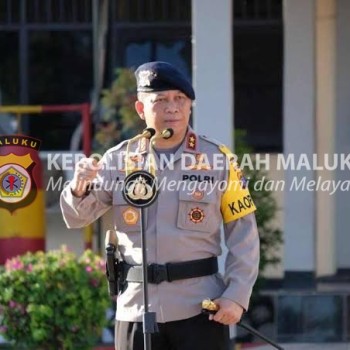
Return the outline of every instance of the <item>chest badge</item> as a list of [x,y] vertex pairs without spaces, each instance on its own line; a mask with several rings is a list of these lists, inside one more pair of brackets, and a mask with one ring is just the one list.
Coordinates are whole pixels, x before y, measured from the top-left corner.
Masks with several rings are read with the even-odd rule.
[[203,210],[197,207],[192,209],[191,210],[188,215],[191,222],[196,223],[194,224],[201,223],[204,219],[205,215]]
[[130,207],[129,207],[125,210],[124,210],[122,214],[124,222],[128,225],[135,225],[137,222],[139,217],[139,213],[137,209]]
[[155,200],[157,196],[157,186],[155,177],[149,173],[145,171],[137,171],[132,173],[125,178],[123,192],[124,199],[130,204],[135,207],[146,207],[152,204]]
[[195,200],[199,200],[203,199],[204,195],[204,191],[195,190],[192,194],[192,196]]

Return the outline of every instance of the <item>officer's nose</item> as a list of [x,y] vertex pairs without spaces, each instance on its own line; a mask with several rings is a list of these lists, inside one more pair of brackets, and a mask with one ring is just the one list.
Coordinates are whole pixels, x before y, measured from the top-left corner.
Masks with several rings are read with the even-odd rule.
[[177,113],[179,110],[177,103],[174,101],[169,101],[167,104],[166,108],[166,112],[169,113]]

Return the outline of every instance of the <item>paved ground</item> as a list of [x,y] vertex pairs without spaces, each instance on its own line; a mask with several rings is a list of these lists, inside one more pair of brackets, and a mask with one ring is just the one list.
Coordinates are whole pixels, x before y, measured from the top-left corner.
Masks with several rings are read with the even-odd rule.
[[[278,344],[285,350],[350,350],[350,343],[328,343],[316,344],[312,343],[314,344]],[[269,345],[263,346],[254,347],[246,348],[242,347],[241,349],[262,350],[270,350],[275,349],[271,346]]]

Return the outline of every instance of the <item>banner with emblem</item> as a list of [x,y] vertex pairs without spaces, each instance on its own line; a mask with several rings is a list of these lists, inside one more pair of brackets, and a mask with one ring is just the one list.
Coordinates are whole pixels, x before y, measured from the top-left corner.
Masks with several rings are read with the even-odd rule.
[[38,157],[37,153],[40,147],[40,141],[29,137],[21,136],[0,136],[0,208],[4,208],[8,210],[12,213],[17,209],[27,206],[33,202],[37,193],[37,184],[40,177],[37,171],[35,172],[35,168],[38,164]]
[[42,173],[42,168],[39,156],[39,152],[41,141],[32,137],[21,135],[4,135],[0,137],[0,222],[6,222],[0,233],[0,240],[1,244],[0,251],[0,263],[3,263],[6,258],[29,251],[33,251],[45,248],[44,235],[44,218],[45,208],[43,192]]

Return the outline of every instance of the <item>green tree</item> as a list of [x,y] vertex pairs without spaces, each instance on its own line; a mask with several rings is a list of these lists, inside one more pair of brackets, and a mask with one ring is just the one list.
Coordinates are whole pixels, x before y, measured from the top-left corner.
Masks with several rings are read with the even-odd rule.
[[117,68],[115,71],[115,79],[109,88],[102,91],[102,96],[100,102],[101,107],[100,118],[94,138],[93,146],[95,151],[101,154],[111,147],[117,144],[123,140],[132,137],[145,127],[144,122],[140,119],[135,110],[134,104],[136,100],[136,83],[133,71],[127,68]]
[[[260,238],[260,272],[259,277],[261,280],[261,273],[265,271],[267,266],[275,265],[280,262],[280,258],[277,253],[278,249],[282,242],[282,231],[274,226],[273,221],[278,210],[277,204],[272,192],[271,191],[267,191],[264,185],[268,179],[265,171],[256,169],[254,159],[253,162],[253,169],[243,169],[245,176],[248,181],[249,189],[257,208],[256,213],[256,217]],[[247,154],[252,155],[252,150],[245,141],[245,137],[246,133],[242,130],[235,130],[235,152],[238,158],[239,162],[241,162],[243,156]],[[258,181],[262,182],[262,186],[258,186],[262,190],[257,190],[254,185]]]

